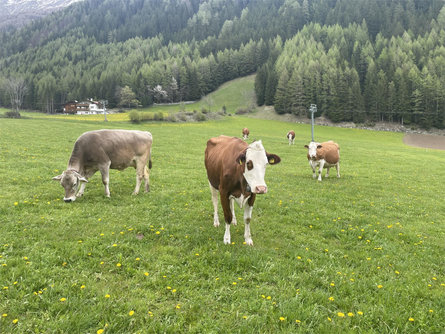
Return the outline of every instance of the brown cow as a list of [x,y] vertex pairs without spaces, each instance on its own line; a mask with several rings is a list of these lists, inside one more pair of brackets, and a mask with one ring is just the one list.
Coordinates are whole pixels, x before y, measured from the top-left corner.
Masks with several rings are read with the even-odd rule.
[[322,172],[323,168],[327,168],[327,171],[325,177],[329,176],[329,168],[335,166],[337,171],[337,177],[340,178],[340,163],[339,165],[340,158],[339,149],[340,149],[338,144],[332,141],[325,142],[321,143],[311,141],[309,145],[304,145],[308,150],[307,158],[312,169],[313,173],[313,178],[316,178],[316,167],[319,166],[318,175],[318,181],[322,181]]
[[288,139],[289,143],[289,145],[294,144],[295,134],[296,133],[292,130],[291,130],[287,133],[286,138]]
[[234,212],[234,201],[236,200],[240,207],[244,207],[244,213],[245,231],[244,236],[246,245],[253,245],[250,230],[250,223],[254,202],[257,194],[263,194],[267,192],[267,187],[264,180],[266,165],[279,163],[281,159],[277,155],[267,153],[262,145],[261,140],[256,141],[249,145],[239,138],[224,136],[220,136],[208,140],[205,152],[205,165],[212,196],[212,200],[214,208],[214,227],[219,226],[218,209],[218,190],[220,195],[221,205],[223,209],[226,226],[224,237],[224,244],[230,244],[231,240],[230,235],[230,223],[236,224],[236,220]]
[[148,160],[151,169],[151,156],[152,136],[150,132],[133,130],[97,130],[83,133],[76,141],[67,168],[62,174],[55,177],[52,179],[59,181],[65,190],[64,202],[72,202],[78,197],[82,196],[88,179],[92,176],[99,170],[102,175],[102,181],[105,187],[105,195],[110,198],[109,183],[109,169],[115,169],[122,170],[130,166],[136,168],[136,186],[133,193],[134,195],[138,194],[142,180],[145,179],[145,191],[149,192],[149,171],[146,166]]
[[244,127],[246,128],[243,128],[242,132],[243,138],[243,140],[247,140],[250,133],[248,128]]

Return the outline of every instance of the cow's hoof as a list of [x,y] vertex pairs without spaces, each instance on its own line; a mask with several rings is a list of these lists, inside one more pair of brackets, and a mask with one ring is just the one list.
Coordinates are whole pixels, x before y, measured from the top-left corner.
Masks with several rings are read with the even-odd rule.
[[224,239],[224,244],[226,245],[230,245],[231,243],[230,239],[226,240],[228,239]]
[[251,239],[246,239],[245,242],[246,245],[253,246],[253,240]]
[[132,195],[138,195],[138,192],[133,192]]

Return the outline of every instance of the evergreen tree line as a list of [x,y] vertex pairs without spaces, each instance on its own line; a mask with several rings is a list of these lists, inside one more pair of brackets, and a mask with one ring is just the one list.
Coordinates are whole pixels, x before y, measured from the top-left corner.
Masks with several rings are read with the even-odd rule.
[[352,24],[345,28],[338,25],[330,26],[323,26],[312,24],[306,26],[290,40],[285,43],[282,52],[276,60],[270,60],[258,70],[255,83],[258,104],[274,105],[277,113],[291,113],[299,115],[307,115],[310,104],[317,104],[317,115],[323,114],[334,122],[347,121],[361,122],[370,121],[390,121],[405,124],[417,124],[425,128],[434,127],[445,128],[445,29],[445,6],[441,13],[440,19],[432,30],[422,36],[415,37],[411,32],[404,32],[401,36],[388,38],[378,34],[374,41],[370,38],[366,22],[360,25]]

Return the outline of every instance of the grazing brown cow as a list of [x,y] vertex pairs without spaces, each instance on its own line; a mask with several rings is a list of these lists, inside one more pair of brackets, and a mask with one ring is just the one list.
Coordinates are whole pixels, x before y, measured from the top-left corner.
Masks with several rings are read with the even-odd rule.
[[304,145],[308,150],[307,158],[312,169],[313,173],[313,178],[316,178],[316,167],[319,166],[318,175],[318,181],[322,181],[322,172],[323,168],[327,168],[327,171],[325,177],[329,176],[329,168],[335,166],[337,171],[337,177],[340,178],[340,163],[339,165],[340,158],[339,149],[340,149],[338,144],[332,141],[325,142],[321,143],[311,141],[309,145]]
[[281,159],[276,155],[267,153],[262,145],[261,140],[256,141],[249,145],[239,138],[224,136],[220,136],[208,140],[205,152],[205,165],[212,196],[212,200],[214,208],[214,227],[220,226],[217,208],[218,206],[218,190],[220,195],[221,205],[223,209],[226,226],[224,237],[224,244],[230,244],[231,240],[230,233],[230,223],[236,224],[236,220],[234,212],[234,201],[236,200],[239,206],[244,208],[244,213],[245,231],[244,236],[246,245],[253,245],[250,230],[250,223],[254,202],[257,194],[263,194],[267,192],[267,188],[264,178],[267,164],[275,164],[279,163]]
[[286,136],[289,142],[289,145],[294,144],[295,134],[296,133],[292,130],[290,130],[287,134]]
[[72,202],[78,197],[82,196],[88,179],[92,176],[99,170],[102,175],[102,181],[105,187],[105,195],[110,198],[109,183],[109,168],[121,170],[131,166],[136,169],[136,186],[133,193],[134,195],[138,194],[142,180],[145,179],[145,191],[149,192],[149,171],[146,166],[148,160],[151,169],[151,156],[152,136],[150,132],[131,130],[98,130],[83,133],[76,141],[67,168],[62,174],[55,177],[52,179],[59,181],[65,190],[64,202]]
[[246,128],[243,128],[242,132],[243,138],[243,140],[247,140],[250,133],[248,128],[244,127]]

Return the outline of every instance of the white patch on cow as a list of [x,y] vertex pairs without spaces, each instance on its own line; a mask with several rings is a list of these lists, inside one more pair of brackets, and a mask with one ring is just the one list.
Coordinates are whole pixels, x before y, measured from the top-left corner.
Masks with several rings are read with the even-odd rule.
[[[250,187],[253,193],[267,193],[267,187],[264,180],[265,174],[266,166],[268,162],[265,150],[262,144],[261,139],[249,145],[246,151],[246,155],[245,170],[243,175]],[[253,168],[249,170],[247,166],[250,160],[253,164]]]
[[244,209],[244,213],[245,233],[244,232],[245,243],[248,245],[253,245],[253,241],[251,237],[250,226],[251,217],[252,217],[253,206],[246,205]]
[[232,215],[232,219],[231,224],[236,225],[237,225],[237,222],[235,214],[234,204],[235,198],[233,196],[229,196],[230,206],[231,211]]
[[212,201],[214,209],[214,226],[217,227],[220,225],[218,214],[218,195],[219,191],[212,186],[209,181],[209,184],[212,196]]
[[[229,196],[229,198],[231,201],[232,204],[234,200],[236,202],[240,208],[243,208],[247,201],[250,197],[251,196],[244,197],[244,196],[242,193],[240,197],[236,197],[232,195]],[[232,206],[231,207],[232,209]],[[233,214],[233,211],[232,212]]]
[[224,243],[225,244],[229,244],[231,243],[230,226],[231,224],[226,223],[225,226]]

